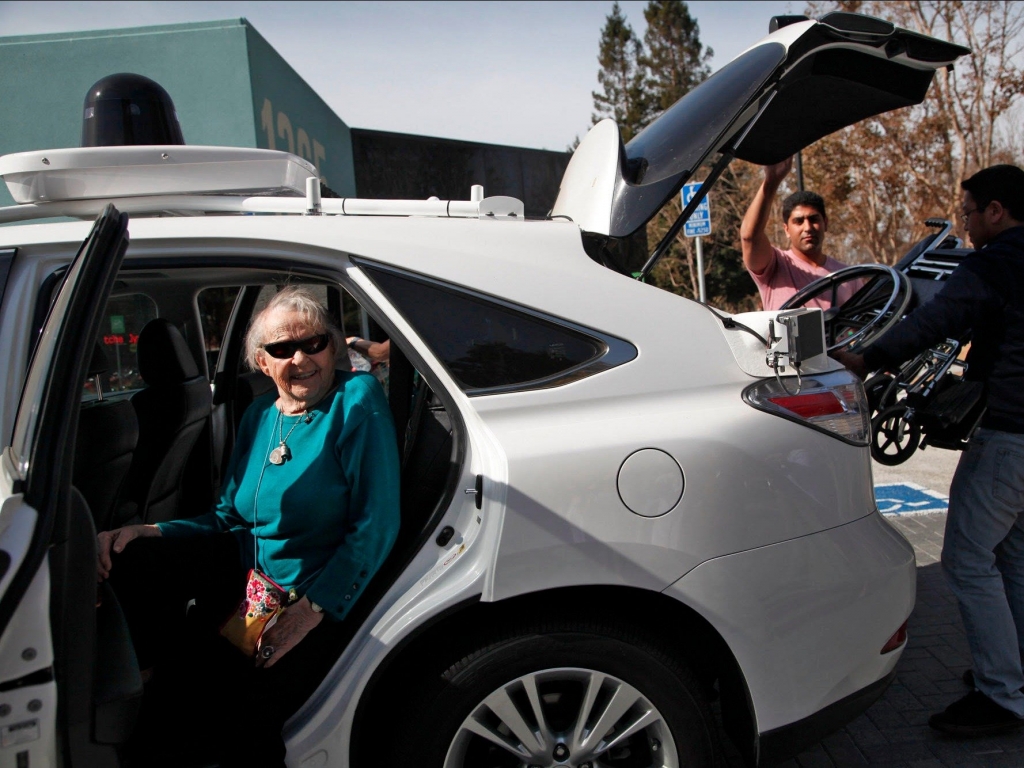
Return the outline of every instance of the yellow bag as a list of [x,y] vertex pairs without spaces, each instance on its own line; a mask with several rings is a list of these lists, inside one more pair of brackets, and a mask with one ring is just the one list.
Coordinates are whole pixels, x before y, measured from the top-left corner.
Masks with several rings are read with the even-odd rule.
[[284,608],[288,600],[285,590],[268,577],[252,568],[248,575],[245,594],[238,607],[221,627],[220,634],[251,658],[255,655],[262,636],[273,620]]

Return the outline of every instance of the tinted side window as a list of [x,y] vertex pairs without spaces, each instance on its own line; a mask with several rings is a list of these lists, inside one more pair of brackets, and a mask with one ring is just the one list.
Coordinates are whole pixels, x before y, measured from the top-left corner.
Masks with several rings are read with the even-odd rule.
[[542,318],[497,302],[440,285],[409,278],[379,269],[367,268],[368,274],[418,331],[463,390],[480,390],[541,383],[588,363],[603,355],[607,348],[602,341]]

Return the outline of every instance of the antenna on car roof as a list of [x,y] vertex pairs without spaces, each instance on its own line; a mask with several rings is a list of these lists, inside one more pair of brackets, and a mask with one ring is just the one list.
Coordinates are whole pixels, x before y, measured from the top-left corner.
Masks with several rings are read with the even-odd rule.
[[138,74],[120,73],[102,78],[88,90],[84,103],[81,146],[86,147],[140,145],[181,145],[185,144],[172,99],[165,89],[153,80]]

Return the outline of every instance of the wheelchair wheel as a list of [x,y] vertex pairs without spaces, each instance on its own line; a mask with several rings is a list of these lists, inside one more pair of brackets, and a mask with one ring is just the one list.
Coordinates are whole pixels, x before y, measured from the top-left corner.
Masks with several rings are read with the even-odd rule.
[[[831,306],[823,312],[828,352],[843,351],[858,353],[882,336],[905,315],[912,297],[912,288],[906,275],[886,265],[874,264],[863,264],[844,268],[814,281],[789,298],[780,308],[785,310],[809,305],[813,301],[827,298]],[[846,303],[836,306],[840,286],[856,282],[863,284]]]
[[906,418],[908,407],[903,404],[896,404],[883,409],[872,421],[871,456],[880,463],[889,466],[899,465],[911,457],[920,444],[921,433],[920,426]]

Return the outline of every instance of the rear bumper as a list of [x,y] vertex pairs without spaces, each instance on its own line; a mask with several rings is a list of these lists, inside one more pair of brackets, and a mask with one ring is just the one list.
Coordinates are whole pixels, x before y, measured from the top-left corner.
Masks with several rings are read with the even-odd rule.
[[797,722],[760,734],[758,750],[758,765],[772,765],[797,754],[805,748],[817,742],[827,735],[837,730],[858,716],[881,696],[895,677],[895,669],[880,680],[828,706],[816,713]]
[[881,692],[903,649],[881,655],[881,648],[910,615],[917,591],[914,551],[906,540],[876,512],[853,522],[804,537],[719,558],[701,564],[665,592],[696,609],[716,628],[735,658],[747,688],[756,732],[781,744],[789,727],[799,734],[805,723],[829,722],[833,729],[868,705],[871,690]]

